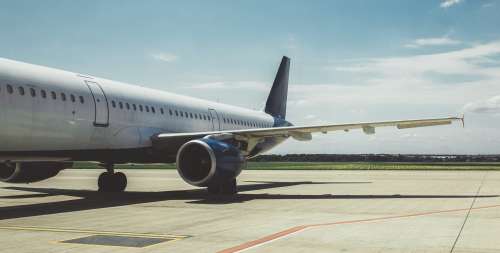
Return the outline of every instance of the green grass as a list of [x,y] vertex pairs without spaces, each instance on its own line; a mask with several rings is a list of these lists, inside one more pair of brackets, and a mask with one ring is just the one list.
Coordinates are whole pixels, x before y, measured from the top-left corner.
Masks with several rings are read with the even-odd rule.
[[[449,163],[401,163],[379,162],[249,162],[246,169],[249,170],[500,170],[500,163]],[[128,164],[124,165],[116,165],[116,168],[123,169],[176,169],[175,164]],[[101,168],[95,163],[83,162],[78,162],[74,164],[73,168],[78,169],[97,169]]]
[[248,164],[248,169],[263,170],[500,170],[500,163],[401,163],[379,162],[256,162]]

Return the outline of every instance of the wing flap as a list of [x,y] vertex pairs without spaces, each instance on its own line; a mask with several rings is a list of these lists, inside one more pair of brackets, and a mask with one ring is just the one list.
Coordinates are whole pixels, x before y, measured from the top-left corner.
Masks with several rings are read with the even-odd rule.
[[435,122],[430,122],[412,123],[408,123],[398,124],[396,127],[399,129],[415,128],[420,127],[436,126],[441,125],[448,125],[452,123],[451,119],[447,121]]

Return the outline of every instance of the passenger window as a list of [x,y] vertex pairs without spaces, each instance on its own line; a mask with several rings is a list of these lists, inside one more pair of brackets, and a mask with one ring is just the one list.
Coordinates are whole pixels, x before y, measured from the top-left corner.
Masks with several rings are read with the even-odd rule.
[[121,102],[117,103],[119,104],[119,108],[122,109],[123,109],[123,103]]
[[160,109],[161,114],[164,114],[164,110],[165,109],[161,108]]
[[193,119],[193,114],[191,113],[189,113],[191,119],[192,117]]
[[169,114],[172,115],[173,115],[173,113],[171,109],[169,109]]
[[116,108],[116,103],[113,99],[111,103],[113,108]]
[[175,115],[178,116],[179,116],[178,113],[177,109],[176,111],[175,109]]
[[152,113],[155,113],[155,109],[152,105],[151,109]]
[[65,93],[61,93],[61,97],[62,101],[66,101],[66,97]]
[[130,110],[130,106],[129,103],[124,104],[126,105],[126,109],[129,110]]
[[143,106],[141,105],[139,105],[139,109],[142,113],[143,110]]
[[53,100],[57,99],[57,96],[55,92],[53,90],[51,93],[51,96]]
[[74,95],[72,94],[70,94],[71,103],[72,101],[74,103],[76,100]]
[[32,97],[35,97],[36,96],[36,92],[34,88],[30,88],[30,93]]
[[84,104],[84,100],[83,96],[79,96],[80,103],[83,104]]
[[132,104],[133,110],[136,111],[137,109],[136,104]]
[[183,113],[184,112],[180,111],[180,116],[183,117]]
[[7,86],[7,90],[9,94],[12,94],[13,92],[13,87],[12,86],[8,84]]
[[47,96],[46,91],[44,90],[42,90],[40,91],[41,95],[42,98],[46,98]]
[[149,106],[146,105],[145,108],[147,113],[148,111],[149,113]]
[[25,92],[24,87],[20,86],[19,88],[18,86],[18,91],[20,95],[24,96]]

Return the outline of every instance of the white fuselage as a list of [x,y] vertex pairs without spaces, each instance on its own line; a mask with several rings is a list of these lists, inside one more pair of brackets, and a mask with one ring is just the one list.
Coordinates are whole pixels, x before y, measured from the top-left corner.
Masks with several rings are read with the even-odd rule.
[[[63,151],[108,150],[137,149],[151,147],[151,136],[160,133],[195,132],[219,130],[257,128],[272,127],[274,122],[273,117],[263,112],[203,100],[152,89],[60,70],[23,63],[0,58],[0,160],[37,160],[68,159]],[[43,157],[48,152],[61,153],[60,157],[55,156]]]

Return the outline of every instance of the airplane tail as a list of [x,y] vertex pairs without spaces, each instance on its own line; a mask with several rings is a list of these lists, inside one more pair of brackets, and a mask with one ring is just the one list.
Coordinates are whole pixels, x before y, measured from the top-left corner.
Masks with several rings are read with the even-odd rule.
[[269,114],[274,117],[285,119],[286,113],[286,108],[288,88],[288,84],[290,63],[290,59],[284,55],[275,78],[274,82],[267,100],[265,108],[265,112]]

